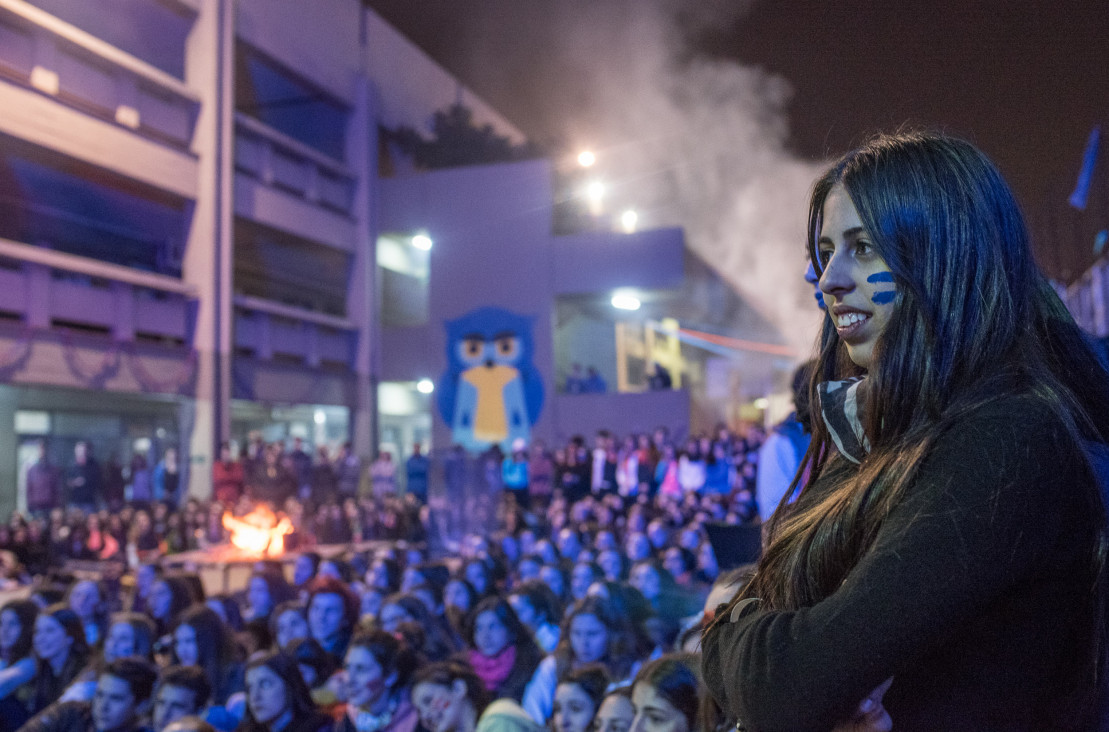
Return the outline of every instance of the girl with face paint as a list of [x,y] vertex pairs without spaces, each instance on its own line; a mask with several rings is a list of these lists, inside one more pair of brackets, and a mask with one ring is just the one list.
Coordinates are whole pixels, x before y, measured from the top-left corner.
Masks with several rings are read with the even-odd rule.
[[[1109,447],[1109,375],[1034,261],[1019,205],[995,166],[969,143],[934,133],[880,136],[837,161],[813,187],[807,246],[827,308],[816,367],[807,391],[815,396],[812,440],[791,489],[809,475],[797,498],[771,516],[756,573],[703,635],[703,664],[711,693],[739,727],[793,729],[1006,730],[1085,729],[1098,706],[1105,580],[1102,569],[1106,540],[1099,480]],[[805,689],[804,705],[788,690]]]

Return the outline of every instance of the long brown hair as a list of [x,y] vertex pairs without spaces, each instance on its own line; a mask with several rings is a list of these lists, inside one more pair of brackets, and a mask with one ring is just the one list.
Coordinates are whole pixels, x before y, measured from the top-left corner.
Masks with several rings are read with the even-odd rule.
[[[807,245],[818,273],[822,268],[817,248],[824,203],[834,185],[842,185],[896,282],[898,294],[891,317],[875,347],[865,385],[868,408],[862,421],[872,449],[859,467],[850,466],[835,450],[823,420],[813,420],[813,438],[794,483],[808,469],[812,478],[795,503],[778,511],[768,527],[769,541],[754,577],[737,598],[760,597],[765,608],[790,609],[813,605],[833,592],[872,544],[885,519],[902,500],[917,471],[937,440],[957,421],[996,398],[1022,394],[1037,400],[1073,439],[1078,456],[1080,440],[1109,441],[1109,378],[1088,343],[1034,263],[1020,207],[994,165],[969,143],[935,134],[910,133],[879,137],[840,160],[815,185],[810,205]],[[814,404],[817,383],[865,373],[851,362],[830,318],[824,318],[816,370],[808,390]],[[1091,469],[1089,480],[1076,487],[1093,512],[1103,510]],[[1104,530],[1091,539],[1091,578],[1097,576],[1104,554]],[[819,491],[807,489],[819,481]]]

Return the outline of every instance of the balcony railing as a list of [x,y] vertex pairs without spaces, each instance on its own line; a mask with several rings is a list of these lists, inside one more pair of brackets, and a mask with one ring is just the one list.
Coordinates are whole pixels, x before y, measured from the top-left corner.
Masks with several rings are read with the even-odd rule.
[[296,363],[315,368],[325,365],[352,370],[354,362],[354,348],[357,338],[358,326],[348,319],[332,316],[245,295],[238,295],[234,297],[235,311],[235,344],[237,352],[249,354],[262,360]]
[[107,334],[116,342],[149,341],[182,345],[190,343],[192,336],[192,305],[197,296],[195,288],[175,278],[136,270],[0,238],[0,311],[6,318],[21,320],[25,325],[38,329],[65,327]]
[[199,99],[183,82],[153,66],[21,0],[0,0],[0,76],[31,87],[85,112],[178,148],[188,149],[200,104]]
[[236,113],[235,163],[238,170],[258,180],[264,185],[272,187],[310,203],[346,215],[350,213],[355,182],[355,174],[343,164],[245,114]]

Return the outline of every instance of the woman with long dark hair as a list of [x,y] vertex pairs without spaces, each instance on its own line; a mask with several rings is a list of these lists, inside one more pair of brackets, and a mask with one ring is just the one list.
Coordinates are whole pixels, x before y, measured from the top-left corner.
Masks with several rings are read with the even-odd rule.
[[532,720],[514,700],[505,698],[495,700],[482,681],[468,664],[456,660],[430,664],[416,673],[412,689],[413,704],[418,710],[422,727],[430,732],[541,732],[542,728]]
[[475,670],[496,698],[511,698],[520,702],[525,688],[543,657],[543,653],[527,626],[522,623],[507,600],[498,595],[482,599],[467,616],[464,633],[467,648],[465,658]]
[[86,665],[89,657],[89,649],[86,642],[82,622],[75,612],[64,603],[57,603],[42,610],[36,617],[32,644],[37,661],[34,692],[28,709],[33,716],[58,699],[66,688]]
[[195,604],[181,614],[173,633],[172,665],[198,666],[205,672],[212,689],[211,701],[213,705],[224,706],[232,694],[243,690],[243,665],[240,652],[229,629],[212,609],[205,605]]
[[268,652],[255,657],[247,665],[245,675],[247,704],[244,717],[235,732],[323,732],[332,730],[332,720],[318,710],[312,700],[310,691],[301,675],[296,660],[284,652]]
[[16,730],[28,719],[27,702],[33,688],[30,683],[34,680],[37,670],[37,663],[32,651],[32,642],[36,618],[39,611],[38,606],[30,600],[10,600],[0,608],[0,730]]
[[768,544],[752,579],[706,632],[703,645],[706,682],[725,711],[749,729],[827,730],[838,723],[892,723],[899,730],[1068,730],[1089,728],[1100,664],[1104,508],[1087,450],[1102,451],[1109,435],[1109,379],[1084,337],[1033,261],[1020,208],[994,165],[969,143],[937,135],[913,133],[878,138],[839,160],[815,185],[810,207],[808,245],[827,307],[816,374],[809,390],[821,398],[812,441],[793,485],[806,482],[793,504],[785,498],[768,528]]

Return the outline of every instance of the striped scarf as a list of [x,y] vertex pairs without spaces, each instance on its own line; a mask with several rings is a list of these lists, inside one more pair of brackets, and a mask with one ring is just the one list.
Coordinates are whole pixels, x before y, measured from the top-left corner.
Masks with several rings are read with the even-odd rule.
[[857,377],[844,380],[825,382],[818,385],[818,391],[821,413],[832,439],[840,453],[849,460],[857,464],[862,462],[870,450],[870,443],[864,431],[862,421],[866,405],[865,399],[866,391],[862,386],[865,382],[865,377]]

